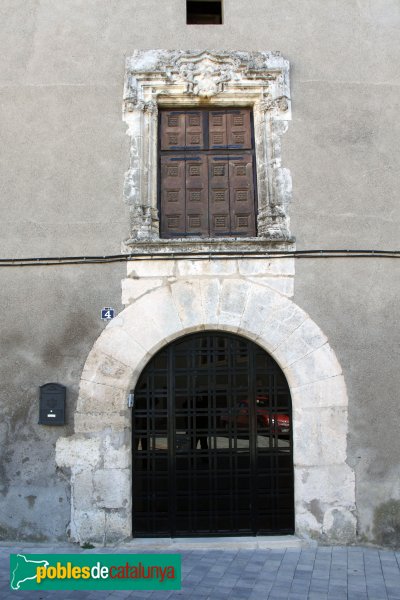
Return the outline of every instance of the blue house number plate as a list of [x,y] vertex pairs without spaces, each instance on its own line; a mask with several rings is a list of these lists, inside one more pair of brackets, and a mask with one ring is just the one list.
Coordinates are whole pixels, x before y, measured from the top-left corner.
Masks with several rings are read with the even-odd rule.
[[110,307],[106,307],[101,309],[101,318],[103,321],[107,321],[113,319],[115,315],[115,309],[114,309]]

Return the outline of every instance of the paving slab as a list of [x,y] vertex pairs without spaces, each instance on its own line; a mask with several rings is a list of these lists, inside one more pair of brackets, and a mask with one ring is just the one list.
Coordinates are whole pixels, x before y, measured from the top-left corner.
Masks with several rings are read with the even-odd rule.
[[[133,540],[124,546],[84,549],[72,544],[39,544],[0,542],[0,596],[2,600],[16,600],[23,597],[27,600],[137,600],[176,600],[180,599],[197,600],[279,600],[400,600],[400,552],[367,547],[319,547],[314,543],[308,546],[303,541],[297,542],[294,536],[290,536],[285,546],[285,538],[265,540],[245,538],[242,545],[239,538],[223,540],[218,538],[199,540]],[[45,554],[77,553],[82,554],[136,554],[179,553],[182,558],[182,589],[178,591],[74,591],[52,592],[12,591],[9,586],[9,557],[10,553]]]

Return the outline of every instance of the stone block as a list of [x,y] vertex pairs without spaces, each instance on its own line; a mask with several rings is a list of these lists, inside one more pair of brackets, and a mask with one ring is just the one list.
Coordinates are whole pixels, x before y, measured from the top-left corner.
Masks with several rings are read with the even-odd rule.
[[[321,537],[322,529],[322,522],[319,521],[315,515],[305,508],[302,502],[295,502],[295,530],[296,534],[307,539],[311,537],[311,538],[318,539]],[[322,517],[323,519],[323,512]]]
[[351,468],[346,464],[314,467],[307,467],[295,466],[295,482],[296,500],[302,501],[305,507],[316,500],[322,505],[343,507],[351,511],[354,509],[355,496],[355,483],[354,474]]
[[347,411],[346,407],[332,407],[315,409],[312,408],[293,410],[293,439],[294,459],[296,466],[311,466],[335,464],[341,464],[346,461]]
[[71,532],[70,536],[72,540],[79,542],[81,545],[88,543],[100,545],[104,545],[105,539],[105,512],[102,510],[79,510],[77,509],[72,511],[70,527]]
[[247,301],[247,297],[251,288],[248,282],[238,279],[228,279],[223,281],[220,297],[219,314],[218,322],[225,325],[232,326],[232,328],[237,330],[240,324],[240,320],[244,310]]
[[111,321],[96,342],[94,349],[100,351],[127,366],[135,369],[138,363],[142,362],[144,351],[143,347],[140,343],[140,339],[133,338],[125,329],[126,322],[129,322],[129,318],[133,318],[130,314],[126,314],[126,308],[117,318]]
[[147,278],[156,277],[156,278],[173,276],[175,273],[175,261],[170,260],[146,259],[144,260],[133,260],[127,262],[127,276],[131,278]]
[[[132,368],[115,359],[112,355],[105,354],[103,351],[94,348],[90,353],[83,370],[82,375],[82,379],[100,384],[107,385],[111,387],[118,387],[124,389],[128,389],[131,378]],[[105,338],[101,342],[105,344]],[[108,351],[112,352],[111,346]]]
[[[148,351],[153,349],[156,345],[160,343],[160,337],[162,340],[162,334],[159,327],[154,321],[152,317],[151,301],[147,300],[147,308],[143,307],[142,299],[140,299],[125,310],[130,312],[125,317],[125,329],[130,339],[140,346],[142,358],[137,361],[137,364],[142,363],[146,356],[150,358]],[[138,302],[142,303],[140,307],[137,306]]]
[[300,387],[291,387],[292,404],[296,409],[305,408],[312,408],[316,409],[322,407],[347,406],[348,402],[346,387],[343,375],[338,376],[307,384]]
[[182,277],[195,276],[199,277],[206,276],[229,276],[237,273],[238,269],[236,260],[230,259],[222,259],[189,260],[177,260],[177,274]]
[[238,259],[238,268],[240,274],[246,276],[259,275],[263,276],[267,275],[278,276],[280,275],[285,276],[293,276],[295,272],[295,260],[292,256],[287,258],[276,258],[272,259],[268,258],[258,259],[244,258]]
[[94,502],[97,507],[108,508],[112,509],[117,508],[127,508],[131,501],[131,469],[99,469],[94,474],[93,478],[94,494],[93,498]]
[[77,466],[93,467],[99,463],[101,457],[100,448],[100,439],[95,438],[91,439],[87,438],[81,438],[75,435],[70,437],[63,437],[58,439],[56,445],[56,464],[60,467],[79,467]]
[[114,431],[124,431],[125,429],[130,427],[130,414],[126,409],[126,411],[113,414],[91,413],[80,413],[76,412],[74,417],[75,431],[77,433],[94,433],[110,429]]
[[142,296],[143,296],[153,289],[161,286],[164,281],[160,278],[152,278],[142,278],[138,279],[128,278],[122,280],[122,304],[127,305],[132,304],[136,300]]
[[204,313],[201,298],[201,294],[200,281],[197,279],[191,279],[189,280],[179,281],[171,285],[171,289],[172,297],[176,306],[178,314],[184,329],[194,327],[198,327],[200,323],[202,328],[204,328]]
[[182,324],[169,287],[165,286],[155,290],[138,300],[126,309],[126,315],[125,326],[127,333],[137,341],[146,350],[153,350],[169,337],[182,330]]
[[248,280],[259,285],[263,286],[268,287],[281,294],[287,297],[293,297],[294,293],[294,277],[266,277],[249,277]]
[[109,414],[118,413],[127,408],[127,394],[126,390],[83,380],[80,385],[76,412],[85,413],[101,413]]
[[310,354],[284,368],[284,372],[288,380],[290,387],[296,387],[322,380],[330,377],[334,377],[341,374],[341,368],[338,362],[335,354],[327,343]]
[[325,539],[332,544],[348,544],[356,542],[356,535],[357,521],[353,513],[345,508],[341,507],[333,507],[325,512],[322,531]]
[[289,365],[317,349],[327,342],[327,338],[316,324],[312,320],[308,318],[283,341],[274,351],[274,356],[279,362],[281,366],[285,366]]
[[207,325],[217,325],[218,323],[219,306],[222,283],[216,279],[205,279],[200,281],[200,285],[201,301],[204,312],[204,323]]
[[132,536],[132,516],[131,506],[129,505],[127,509],[121,510],[106,511],[105,530],[105,541],[106,545],[120,543],[125,540],[131,540]]
[[102,448],[104,459],[104,469],[130,469],[132,460],[131,437],[131,432],[125,431],[123,432],[115,432],[112,436],[108,435],[105,438],[103,442]]
[[182,323],[175,303],[169,287],[164,287],[154,291],[147,297],[142,299],[146,302],[147,298],[151,308],[154,312],[153,317],[155,323],[159,331],[160,340],[181,332],[182,328]]
[[77,510],[93,510],[93,469],[85,467],[78,471],[75,469],[72,474],[71,481],[71,493],[73,500],[74,508]]
[[281,344],[284,340],[290,336],[293,331],[302,324],[307,317],[306,313],[295,304],[283,296],[279,296],[273,311],[269,312],[262,324],[260,336],[266,345],[273,350]]
[[244,329],[260,335],[263,328],[264,323],[268,320],[270,316],[279,305],[281,301],[281,297],[277,294],[263,287],[256,285],[251,285],[249,291],[246,304],[243,311],[240,322],[240,327]]

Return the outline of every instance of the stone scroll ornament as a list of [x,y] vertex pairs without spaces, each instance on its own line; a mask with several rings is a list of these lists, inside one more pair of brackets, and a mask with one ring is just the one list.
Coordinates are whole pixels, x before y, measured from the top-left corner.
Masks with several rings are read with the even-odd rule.
[[289,63],[277,52],[270,52],[154,50],[138,50],[127,59],[125,83],[123,113],[131,141],[131,164],[125,179],[124,195],[131,212],[131,241],[159,240],[159,219],[157,205],[157,115],[159,106],[227,107],[248,106],[253,107],[258,191],[258,237],[274,240],[292,240],[289,229],[289,207],[291,199],[291,180],[289,171],[281,166],[280,138],[287,129],[287,123],[291,118],[289,75]]
[[223,91],[223,83],[230,81],[234,78],[234,71],[240,67],[240,62],[236,59],[227,60],[217,55],[213,56],[208,53],[203,53],[196,57],[183,57],[177,60],[176,66],[180,70],[176,74],[171,68],[170,75],[172,81],[180,79],[187,83],[187,88],[186,93],[204,98],[210,98]]

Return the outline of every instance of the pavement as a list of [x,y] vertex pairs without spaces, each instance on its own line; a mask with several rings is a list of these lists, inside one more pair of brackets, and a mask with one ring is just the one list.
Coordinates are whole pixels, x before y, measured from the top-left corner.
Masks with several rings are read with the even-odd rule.
[[[14,600],[21,598],[32,600],[50,600],[54,598],[68,600],[146,600],[186,599],[195,600],[286,600],[400,600],[400,552],[370,547],[319,546],[314,543],[306,543],[292,536],[285,538],[235,538],[199,540],[133,540],[125,546],[84,549],[72,544],[56,544],[0,543],[0,600]],[[87,554],[178,553],[182,558],[182,589],[178,591],[16,591],[10,590],[9,558],[10,554],[42,554],[83,553]]]

